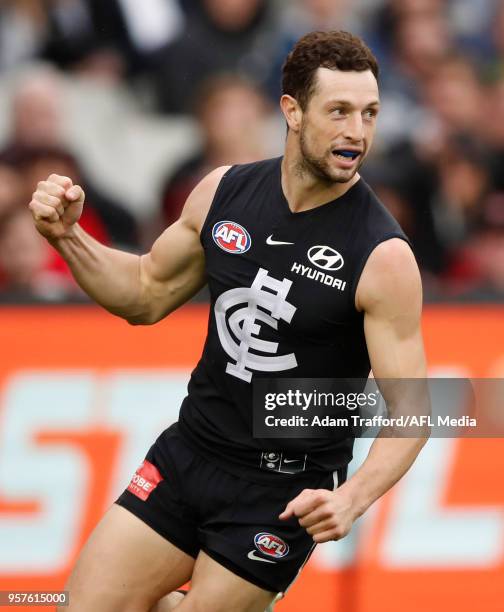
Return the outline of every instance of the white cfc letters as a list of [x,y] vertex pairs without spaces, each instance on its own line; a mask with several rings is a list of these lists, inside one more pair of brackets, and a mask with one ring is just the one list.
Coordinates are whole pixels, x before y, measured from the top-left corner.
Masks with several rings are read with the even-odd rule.
[[[267,372],[281,371],[291,369],[298,365],[294,353],[274,357],[278,350],[278,343],[258,338],[263,323],[277,330],[279,320],[290,323],[297,308],[285,300],[293,282],[285,278],[281,281],[269,276],[267,270],[260,268],[250,288],[245,287],[232,289],[225,292],[217,299],[215,306],[215,314],[218,333],[222,347],[234,362],[227,362],[226,373],[248,382],[252,379],[252,370]],[[252,350],[266,355],[251,353]],[[235,306],[244,305],[235,310]]]

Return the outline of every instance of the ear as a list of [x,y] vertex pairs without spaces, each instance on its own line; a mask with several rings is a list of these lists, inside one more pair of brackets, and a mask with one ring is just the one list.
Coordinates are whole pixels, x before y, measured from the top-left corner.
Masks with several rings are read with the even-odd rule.
[[302,122],[303,112],[296,99],[288,95],[282,95],[280,102],[280,106],[286,120],[288,127],[294,132],[299,132]]

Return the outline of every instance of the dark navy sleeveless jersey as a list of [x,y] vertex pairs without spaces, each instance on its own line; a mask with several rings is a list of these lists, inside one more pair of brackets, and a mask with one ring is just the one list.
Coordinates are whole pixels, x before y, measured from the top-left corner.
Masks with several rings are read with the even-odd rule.
[[302,454],[308,470],[332,471],[347,464],[352,458],[353,439],[255,439],[252,434],[252,392],[256,378],[367,378],[371,368],[363,328],[363,314],[355,309],[355,291],[363,268],[370,254],[379,243],[395,236],[407,240],[398,224],[361,178],[343,196],[316,208],[296,213],[291,212],[281,186],[281,162],[280,158],[244,165],[233,166],[222,178],[201,232],[211,303],[207,338],[201,359],[191,376],[187,396],[182,404],[178,428],[182,436],[199,451],[231,470],[260,471],[264,452]]

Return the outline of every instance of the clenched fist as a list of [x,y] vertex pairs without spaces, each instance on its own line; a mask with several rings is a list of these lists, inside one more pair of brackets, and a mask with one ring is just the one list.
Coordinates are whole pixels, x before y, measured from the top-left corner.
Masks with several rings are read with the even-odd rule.
[[45,181],[39,182],[30,202],[29,207],[33,216],[37,230],[45,237],[50,240],[61,238],[68,234],[70,229],[81,217],[85,195],[81,187],[73,184],[70,178],[53,174]]
[[351,498],[341,489],[331,491],[324,489],[315,490],[305,489],[296,497],[288,503],[285,509],[278,517],[283,520],[296,516],[300,524],[313,538],[314,542],[319,543],[340,539],[346,536],[350,530],[353,523],[357,516],[355,512]]

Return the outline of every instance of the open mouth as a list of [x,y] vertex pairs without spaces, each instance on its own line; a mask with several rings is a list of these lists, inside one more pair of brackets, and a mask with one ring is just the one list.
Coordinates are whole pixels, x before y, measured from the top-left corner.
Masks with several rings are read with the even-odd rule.
[[361,152],[359,151],[344,149],[336,149],[332,150],[333,157],[334,156],[344,161],[353,161],[360,156]]

